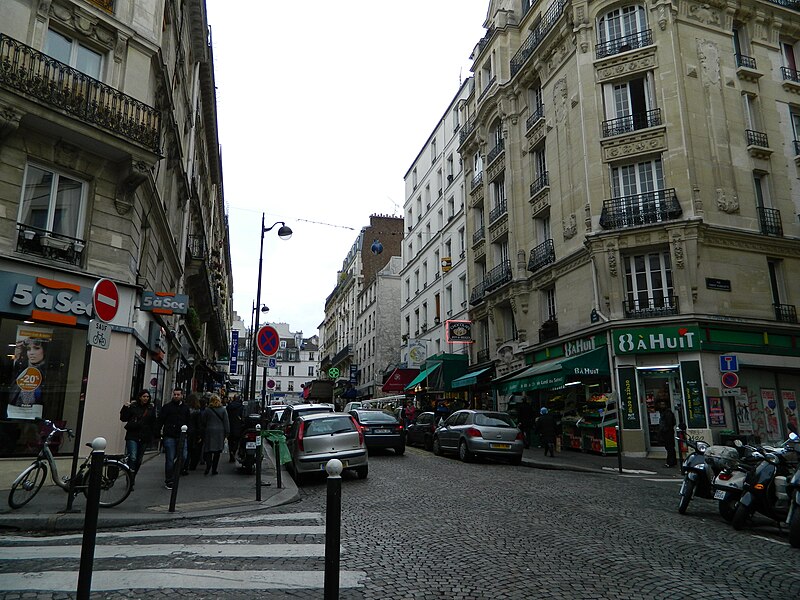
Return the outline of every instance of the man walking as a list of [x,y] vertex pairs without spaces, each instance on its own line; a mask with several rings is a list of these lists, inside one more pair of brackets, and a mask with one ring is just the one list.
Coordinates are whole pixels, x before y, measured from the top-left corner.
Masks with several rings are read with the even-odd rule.
[[558,430],[557,424],[553,414],[549,412],[545,406],[540,409],[540,416],[536,421],[535,426],[536,430],[539,435],[544,447],[544,452],[545,456],[554,457],[554,448]]
[[676,420],[667,400],[661,400],[660,405],[660,418],[659,431],[665,447],[666,453],[666,460],[665,467],[670,468],[675,467],[677,463],[675,444],[675,434]]
[[[162,432],[162,439],[165,455],[165,489],[172,490],[174,478],[174,471],[178,448],[178,444],[182,425],[188,426],[190,418],[190,409],[183,401],[183,391],[179,386],[173,390],[171,402],[162,407],[159,417],[159,427]],[[185,439],[182,450],[184,474],[188,474],[187,466],[188,451]]]
[[524,396],[518,410],[519,424],[524,436],[524,448],[530,448],[534,422],[534,416],[533,409],[529,402],[527,396]]
[[228,444],[229,454],[229,463],[234,463],[235,459],[243,432],[244,426],[244,409],[243,404],[238,395],[234,395],[232,400],[227,404],[226,409],[228,414],[229,426]]

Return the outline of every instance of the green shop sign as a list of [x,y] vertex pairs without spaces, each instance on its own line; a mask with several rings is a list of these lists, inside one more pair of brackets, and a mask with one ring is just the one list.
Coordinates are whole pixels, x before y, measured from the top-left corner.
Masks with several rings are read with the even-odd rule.
[[612,334],[614,351],[616,355],[665,353],[680,352],[700,352],[700,329],[695,326],[673,326],[671,327],[659,327],[636,329],[614,330]]
[[623,429],[641,429],[641,425],[637,392],[636,371],[634,367],[623,367],[618,370],[619,407]]

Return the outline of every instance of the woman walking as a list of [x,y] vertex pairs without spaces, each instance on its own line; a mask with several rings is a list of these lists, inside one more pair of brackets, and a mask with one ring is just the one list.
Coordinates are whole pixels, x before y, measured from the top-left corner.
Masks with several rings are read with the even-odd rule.
[[188,430],[188,451],[189,455],[188,466],[188,470],[195,470],[199,463],[201,458],[203,449],[201,415],[201,410],[199,398],[197,394],[193,393],[189,395],[187,403],[190,410],[190,414]]
[[126,452],[129,458],[129,466],[135,475],[138,471],[141,465],[145,448],[153,438],[156,428],[156,412],[151,400],[149,390],[142,390],[132,402],[124,404],[120,411],[120,420],[125,422],[125,430]]
[[229,435],[230,429],[227,412],[222,405],[220,397],[216,394],[212,394],[207,407],[202,412],[201,421],[203,432],[203,449],[206,466],[205,476],[210,472],[214,475],[218,474],[218,466],[225,439]]

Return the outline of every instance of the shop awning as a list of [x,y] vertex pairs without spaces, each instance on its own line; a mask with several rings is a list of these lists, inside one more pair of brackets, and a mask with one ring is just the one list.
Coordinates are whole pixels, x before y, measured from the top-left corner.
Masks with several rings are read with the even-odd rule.
[[504,394],[509,394],[514,392],[541,389],[553,389],[563,386],[568,379],[579,379],[585,377],[609,376],[608,358],[606,346],[577,356],[548,361],[534,365],[519,374],[504,381],[498,385],[499,391]]
[[454,388],[465,387],[470,385],[474,385],[477,381],[478,377],[482,374],[490,370],[493,367],[488,367],[466,374],[456,379],[451,382],[451,387]]
[[403,392],[408,384],[419,374],[419,369],[409,369],[395,368],[381,388],[383,392]]
[[431,367],[419,373],[416,378],[407,385],[403,389],[408,390],[412,389],[423,381],[440,367],[442,363],[437,363]]

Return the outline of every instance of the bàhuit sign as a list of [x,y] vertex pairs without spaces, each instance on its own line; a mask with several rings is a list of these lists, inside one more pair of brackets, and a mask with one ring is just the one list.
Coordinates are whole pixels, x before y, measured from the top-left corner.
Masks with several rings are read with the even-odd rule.
[[675,326],[673,327],[659,327],[635,329],[615,330],[612,333],[614,351],[616,355],[633,354],[643,354],[689,352],[700,352],[700,329],[695,326]]

